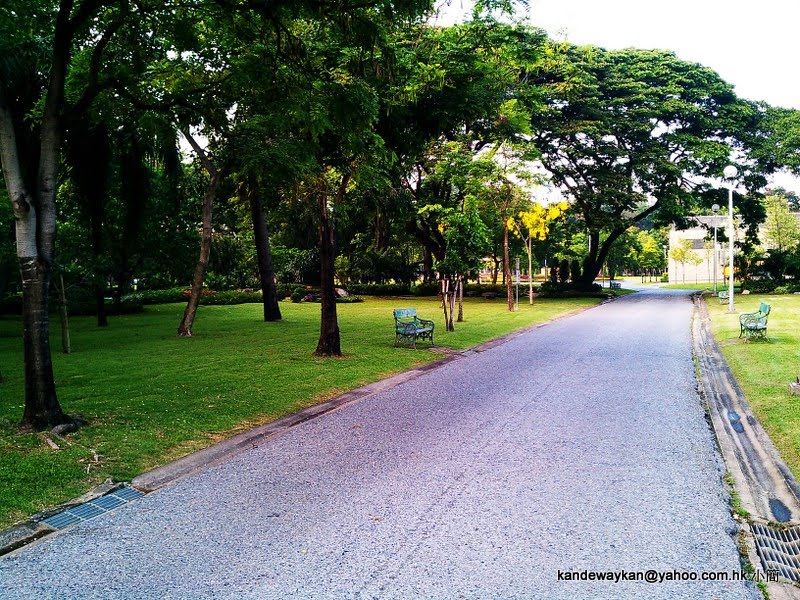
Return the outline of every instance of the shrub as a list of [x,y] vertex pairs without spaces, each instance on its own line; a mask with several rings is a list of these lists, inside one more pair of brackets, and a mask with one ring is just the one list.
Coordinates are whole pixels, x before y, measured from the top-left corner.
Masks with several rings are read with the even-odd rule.
[[[464,288],[464,292],[476,292],[478,296],[486,292],[494,292],[500,297],[505,298],[507,295],[507,290],[506,285],[502,284],[465,284]],[[520,288],[523,289],[523,284],[520,284]]]
[[579,279],[581,274],[581,268],[580,263],[578,259],[573,259],[570,264],[570,269],[572,281],[573,280]]
[[558,279],[561,284],[565,284],[570,278],[570,267],[568,259],[562,259],[559,264],[558,269]]
[[291,302],[295,303],[299,303],[302,301],[304,294],[301,292],[294,291],[290,296]]
[[785,285],[783,286],[779,286],[775,287],[772,293],[778,295],[787,294],[791,293],[791,289],[789,286]]
[[439,291],[439,286],[438,282],[426,282],[414,285],[411,289],[411,293],[415,296],[422,297],[430,296],[434,296],[438,295]]
[[359,303],[365,301],[361,297],[353,295],[342,297],[337,297],[336,302],[345,304],[350,303]]
[[364,284],[352,283],[347,286],[348,293],[355,295],[388,296],[393,296],[408,295],[411,291],[410,287],[405,284]]
[[134,292],[123,296],[122,301],[129,300],[145,305],[152,304],[178,303],[187,301],[188,295],[188,289],[181,287],[162,290],[147,290]]
[[[776,282],[771,279],[762,279],[758,280],[749,280],[744,287],[751,292],[756,293],[769,293],[776,289]],[[728,289],[726,285],[724,289]]]

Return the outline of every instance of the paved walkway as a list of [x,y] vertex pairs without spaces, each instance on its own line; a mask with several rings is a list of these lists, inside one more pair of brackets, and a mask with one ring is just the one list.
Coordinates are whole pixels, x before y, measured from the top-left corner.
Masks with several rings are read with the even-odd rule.
[[542,598],[757,598],[751,584],[715,582],[672,583],[559,581],[559,570],[695,572],[739,572],[739,561],[718,459],[695,387],[690,334],[691,303],[684,293],[653,290],[633,295],[530,332],[496,348],[459,360],[400,386],[303,425],[228,462],[148,496],[119,511],[94,520],[0,560],[0,598]]

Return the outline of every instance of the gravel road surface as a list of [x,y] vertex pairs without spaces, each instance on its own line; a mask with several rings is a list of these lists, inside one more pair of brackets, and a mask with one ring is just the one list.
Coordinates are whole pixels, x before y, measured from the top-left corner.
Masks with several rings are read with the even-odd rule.
[[149,495],[116,512],[88,521],[0,560],[0,597],[13,599],[136,598],[467,598],[538,599],[621,598],[758,598],[754,586],[743,582],[608,582],[559,580],[559,572],[652,570],[664,574],[738,573],[740,565],[719,459],[696,391],[690,336],[691,303],[686,293],[651,290],[636,294],[526,333],[501,346],[465,357],[404,384],[307,423],[197,475]]

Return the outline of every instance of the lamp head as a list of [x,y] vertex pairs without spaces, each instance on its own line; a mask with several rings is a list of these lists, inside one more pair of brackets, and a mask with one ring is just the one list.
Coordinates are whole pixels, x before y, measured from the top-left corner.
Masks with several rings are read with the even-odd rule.
[[713,204],[711,208],[712,212],[717,213],[720,209],[720,205],[716,204]]
[[729,165],[724,168],[723,173],[725,179],[734,179],[738,175],[738,171],[736,167],[732,165]]

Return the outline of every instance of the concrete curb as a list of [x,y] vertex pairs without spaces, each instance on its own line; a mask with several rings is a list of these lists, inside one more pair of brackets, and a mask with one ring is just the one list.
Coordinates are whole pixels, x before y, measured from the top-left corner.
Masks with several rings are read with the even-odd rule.
[[148,493],[169,485],[219,463],[262,442],[279,435],[300,424],[392,388],[475,353],[484,352],[534,330],[592,309],[620,297],[614,297],[596,305],[585,307],[557,317],[546,322],[534,325],[493,339],[468,349],[448,355],[443,358],[350,391],[334,398],[229,438],[135,477],[130,483],[133,487]]
[[[693,332],[693,350],[698,361],[701,388],[707,404],[711,424],[725,465],[732,477],[743,507],[751,516],[739,524],[748,540],[747,549],[748,560],[754,565],[762,564],[756,552],[751,522],[767,524],[782,520],[786,525],[797,524],[800,514],[800,486],[753,412],[710,330],[710,317],[707,305],[698,293],[693,298],[695,310],[692,326]],[[767,586],[770,597],[776,600],[800,600],[800,589],[788,583],[768,582]]]

